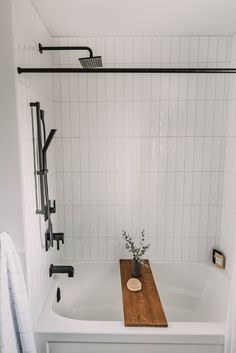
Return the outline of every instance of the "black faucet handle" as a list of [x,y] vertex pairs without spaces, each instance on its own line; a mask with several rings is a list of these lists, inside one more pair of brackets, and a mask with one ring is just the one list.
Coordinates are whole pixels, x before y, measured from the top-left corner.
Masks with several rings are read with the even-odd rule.
[[64,243],[64,233],[53,233],[53,241],[54,239],[57,243],[57,250],[61,249],[60,248],[60,241],[61,241],[63,245]]
[[53,206],[51,206],[51,199],[49,202],[50,211],[51,215],[52,213],[56,213],[56,200],[53,200]]

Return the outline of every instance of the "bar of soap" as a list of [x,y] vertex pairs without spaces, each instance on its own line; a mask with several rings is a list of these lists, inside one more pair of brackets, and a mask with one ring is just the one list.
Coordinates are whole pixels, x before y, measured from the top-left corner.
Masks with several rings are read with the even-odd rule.
[[142,283],[136,278],[130,278],[127,283],[127,287],[130,291],[135,292],[141,291],[142,289]]

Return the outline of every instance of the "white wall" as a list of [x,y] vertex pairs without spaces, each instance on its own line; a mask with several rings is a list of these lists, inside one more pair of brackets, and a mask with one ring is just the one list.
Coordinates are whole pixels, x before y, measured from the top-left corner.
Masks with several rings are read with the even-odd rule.
[[[57,174],[61,227],[65,229],[66,240],[64,257],[68,259],[91,260],[113,260],[124,256],[124,245],[121,238],[122,228],[135,236],[144,228],[151,244],[150,257],[158,261],[207,261],[212,247],[218,243],[220,232],[221,209],[228,98],[228,88],[229,76],[224,75],[112,74],[63,74],[54,77],[55,114],[59,132],[57,136]],[[225,67],[230,59],[230,38],[222,36],[178,37],[54,38],[54,44],[67,45],[89,45],[94,49],[95,55],[102,55],[104,66],[126,66]],[[77,65],[78,52],[60,52],[53,56],[54,65]]]
[[[40,101],[41,108],[45,110],[45,119],[48,133],[51,128],[55,127],[53,111],[53,84],[51,75],[17,75],[18,111],[18,119],[20,146],[21,172],[23,191],[24,232],[27,268],[27,277],[33,321],[35,323],[38,317],[49,288],[51,281],[48,274],[49,264],[59,261],[59,253],[54,249],[46,252],[44,248],[45,230],[45,223],[42,217],[35,213],[36,208],[35,193],[32,129],[30,102]],[[12,0],[13,22],[15,41],[15,47],[16,65],[14,69],[16,72],[16,66],[36,66],[38,67],[51,65],[51,55],[41,55],[38,51],[38,44],[41,40],[44,44],[50,44],[51,38],[46,28],[32,6],[30,0]],[[51,200],[56,199],[55,155],[54,144],[53,142],[49,149],[48,167],[49,169],[49,190]],[[54,229],[57,232],[57,215],[52,216]]]
[[[235,156],[236,152],[236,79],[235,75],[231,75],[230,89],[229,96],[230,100],[226,142],[226,149],[224,173],[224,183],[222,215],[222,222],[220,243],[220,247],[224,252],[226,256],[226,270],[231,273],[233,261],[235,254],[235,248],[236,242],[235,238],[236,222],[236,160]],[[236,66],[236,35],[233,35],[232,39],[232,43],[231,66],[235,68]]]
[[0,82],[0,105],[1,109],[0,116],[0,171],[0,231],[7,231],[12,235],[16,245],[19,250],[24,250],[23,225],[22,200],[21,187],[20,166],[19,143],[16,103],[16,74],[14,56],[13,31],[12,26],[11,3],[7,0],[1,1],[0,22],[0,41],[1,49]]

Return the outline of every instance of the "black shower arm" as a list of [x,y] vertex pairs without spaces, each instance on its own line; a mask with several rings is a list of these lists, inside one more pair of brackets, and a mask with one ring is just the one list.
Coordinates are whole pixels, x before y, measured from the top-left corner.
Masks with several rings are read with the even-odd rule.
[[38,46],[39,47],[39,51],[41,54],[46,50],[50,51],[52,50],[56,51],[65,50],[87,50],[89,53],[90,57],[93,57],[93,52],[91,48],[87,46],[42,46],[40,42]]

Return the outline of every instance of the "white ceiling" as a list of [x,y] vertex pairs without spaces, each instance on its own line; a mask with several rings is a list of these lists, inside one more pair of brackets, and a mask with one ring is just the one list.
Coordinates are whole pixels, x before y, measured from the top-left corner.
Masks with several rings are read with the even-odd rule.
[[236,0],[127,0],[31,0],[40,16],[52,35],[57,36],[106,36],[151,35],[182,35],[186,34],[190,35],[213,34],[233,34],[236,30]]

